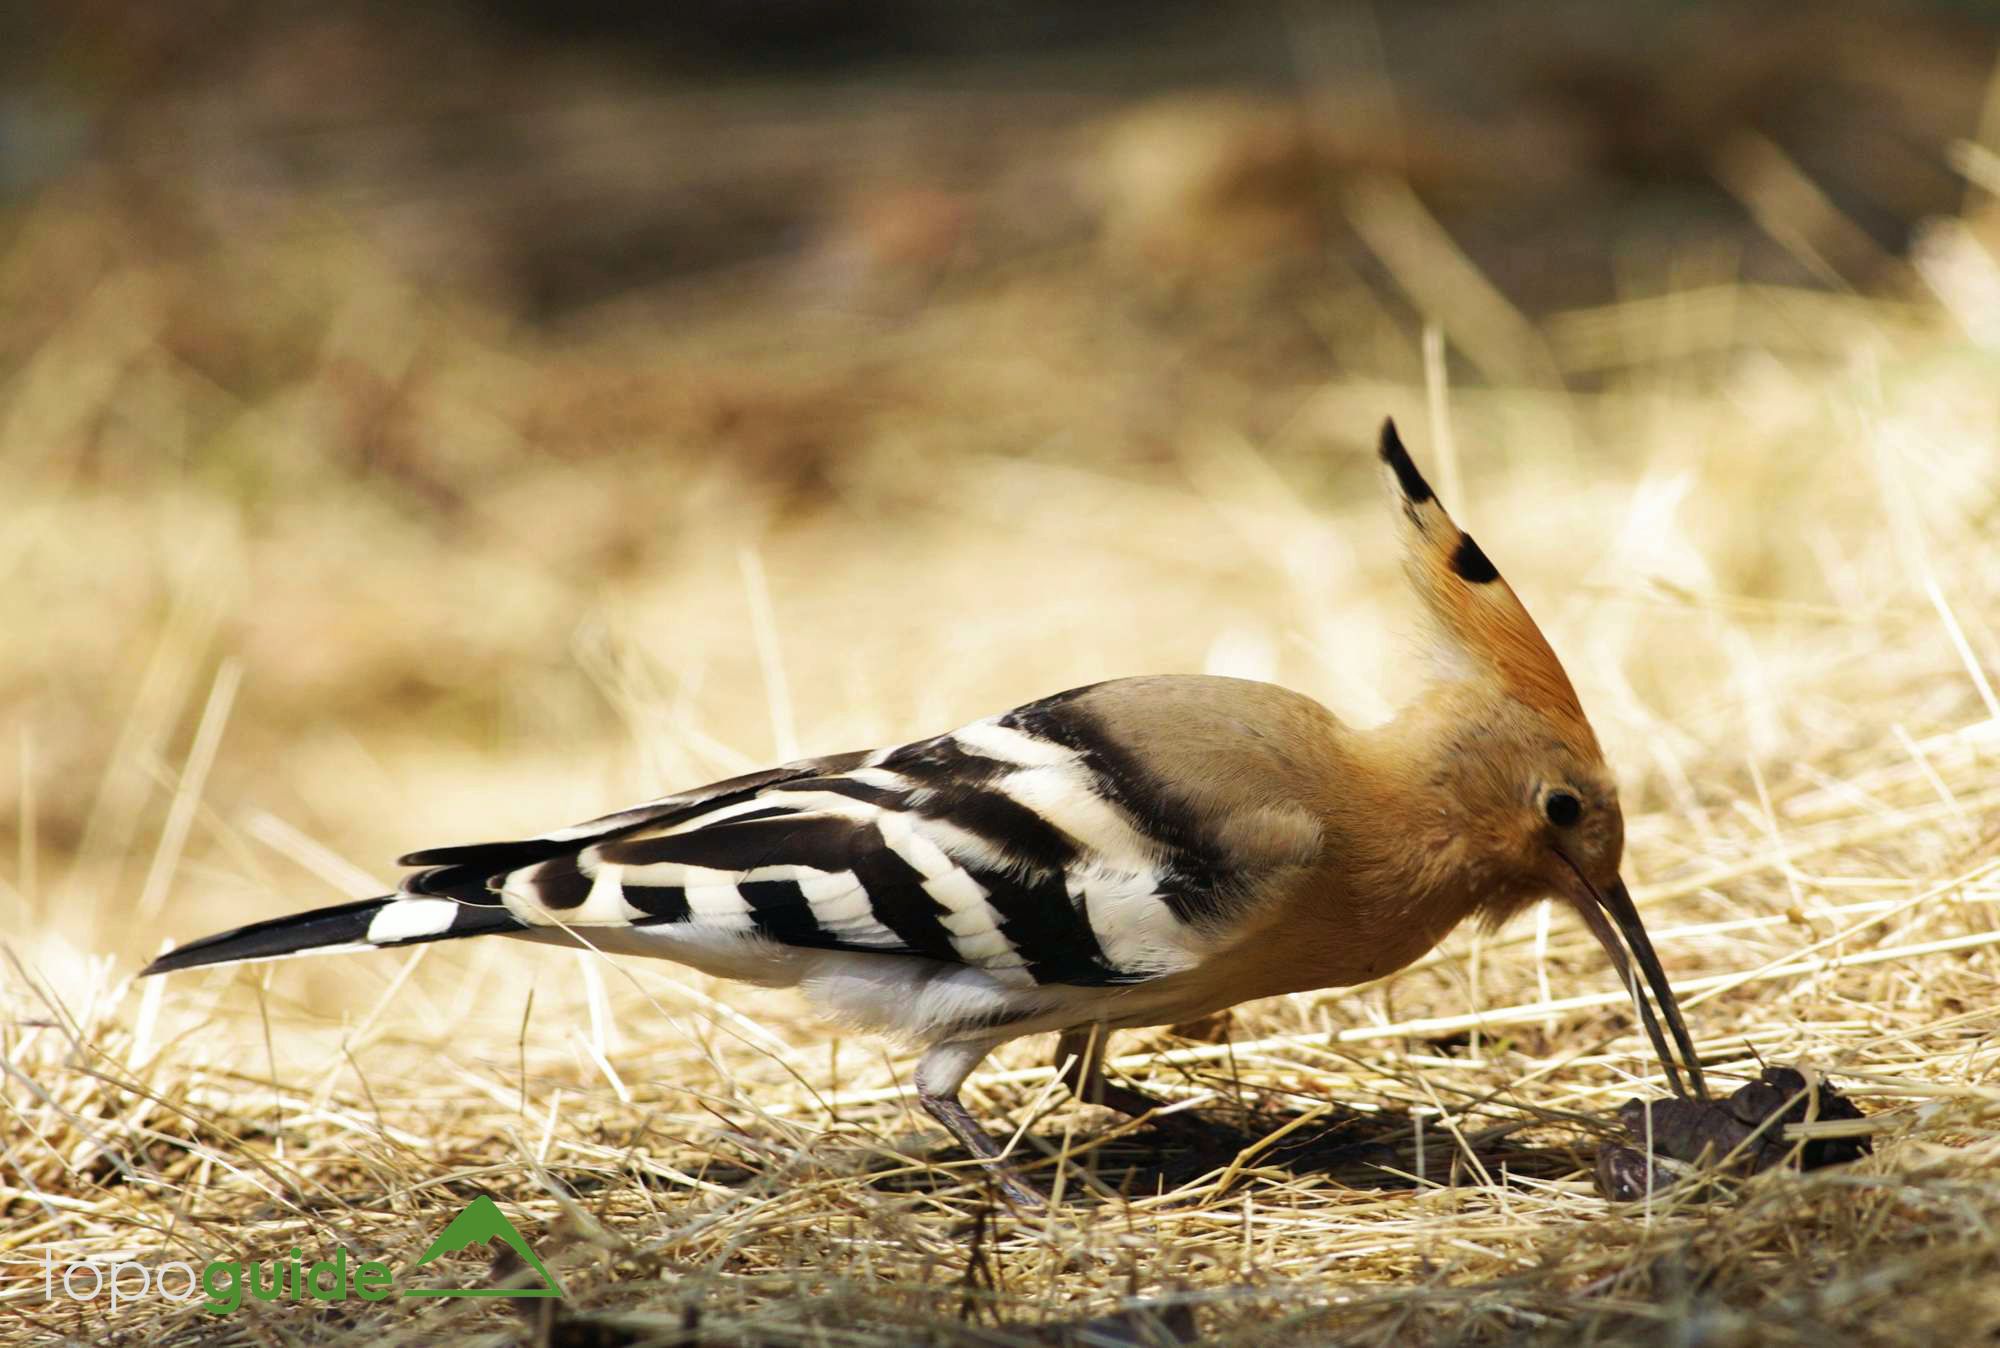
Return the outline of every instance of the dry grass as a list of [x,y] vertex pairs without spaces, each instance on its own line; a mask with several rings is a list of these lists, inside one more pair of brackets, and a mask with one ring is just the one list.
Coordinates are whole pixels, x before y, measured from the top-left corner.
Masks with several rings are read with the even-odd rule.
[[[14,859],[1,888],[5,1166],[0,1168],[0,1341],[499,1342],[520,1331],[507,1309],[477,1301],[307,1307],[45,1302],[41,1261],[244,1258],[341,1245],[406,1266],[475,1191],[492,1193],[566,1283],[560,1342],[687,1342],[809,1344],[1011,1343],[1137,1299],[1188,1304],[1211,1342],[1929,1343],[1983,1341],[2000,1329],[2000,1047],[2000,704],[2000,358],[1939,304],[1736,287],[1724,276],[1546,323],[1521,382],[1424,387],[1422,349],[1386,319],[1329,331],[1322,372],[1267,418],[1240,373],[1197,360],[1160,374],[1172,328],[1103,305],[1082,262],[976,285],[894,319],[804,314],[781,341],[721,314],[672,339],[613,324],[551,346],[404,289],[353,239],[293,222],[211,254],[165,256],[116,209],[82,192],[46,202],[1,259],[0,562]],[[1768,1174],[1699,1199],[1610,1206],[1589,1185],[1589,1157],[1617,1102],[1661,1085],[1598,955],[1568,922],[1532,918],[1480,945],[1468,934],[1386,983],[1240,1008],[1227,1044],[1127,1035],[1121,1069],[1242,1136],[1206,1152],[1131,1130],[1053,1093],[1035,1041],[1005,1050],[968,1092],[1071,1196],[1044,1218],[1002,1210],[901,1092],[909,1060],[815,1025],[790,1000],[645,967],[494,942],[133,983],[130,972],[165,939],[384,887],[398,851],[544,827],[763,760],[931,731],[1045,691],[1123,672],[1209,668],[1276,678],[1367,719],[1415,675],[1395,636],[1409,620],[1362,445],[1392,411],[1565,655],[1625,783],[1631,877],[1720,1085],[1778,1059],[1832,1072],[1873,1116],[1876,1155],[1840,1171]],[[1420,246],[1392,263],[1450,328],[1457,263]]]

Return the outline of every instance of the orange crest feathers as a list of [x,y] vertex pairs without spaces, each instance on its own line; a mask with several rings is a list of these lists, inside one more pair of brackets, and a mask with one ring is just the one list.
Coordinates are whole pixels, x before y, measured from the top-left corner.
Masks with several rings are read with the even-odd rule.
[[1583,746],[1595,752],[1596,739],[1563,667],[1522,603],[1472,537],[1454,523],[1404,448],[1392,419],[1383,422],[1379,452],[1397,513],[1407,575],[1436,622],[1442,640],[1473,669],[1494,679],[1508,694],[1557,723]]

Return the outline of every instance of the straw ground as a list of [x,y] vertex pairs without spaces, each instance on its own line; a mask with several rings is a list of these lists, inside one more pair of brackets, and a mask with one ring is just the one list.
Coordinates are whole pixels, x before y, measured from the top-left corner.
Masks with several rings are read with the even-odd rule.
[[[1457,379],[1450,266],[1412,281],[1444,324],[1430,351],[1389,322],[1328,331],[1319,375],[1278,395],[1226,362],[1168,362],[1169,337],[1058,269],[962,292],[898,322],[803,321],[779,343],[724,312],[673,338],[611,324],[548,342],[408,291],[354,239],[297,223],[239,244],[227,270],[159,256],[117,208],[55,196],[6,258],[0,476],[13,860],[4,880],[0,1342],[497,1342],[532,1329],[492,1300],[262,1304],[219,1318],[192,1301],[45,1298],[46,1265],[263,1258],[342,1247],[405,1270],[475,1193],[491,1194],[566,1287],[547,1341],[865,1345],[1040,1342],[1134,1302],[1183,1311],[1217,1344],[1978,1342],[1999,1330],[2000,700],[2000,357],[1975,297],[1994,275],[1968,237],[1931,292],[1896,301],[1741,287],[1719,273],[1537,326],[1528,374]],[[764,761],[888,741],[1114,673],[1201,668],[1280,679],[1366,719],[1418,675],[1395,635],[1411,621],[1371,481],[1366,439],[1393,412],[1562,651],[1624,780],[1631,879],[1720,1086],[1780,1060],[1828,1071],[1868,1110],[1875,1155],[1850,1167],[1614,1206],[1592,1192],[1589,1161],[1619,1101],[1661,1088],[1619,992],[1581,930],[1538,914],[1492,937],[1470,933],[1384,984],[1243,1007],[1228,1025],[1122,1036],[1116,1066],[1209,1125],[1204,1144],[1068,1103],[1027,1043],[974,1078],[969,1098],[1065,1196],[1045,1217],[1008,1211],[909,1102],[907,1057],[810,1022],[791,1001],[662,968],[494,942],[133,983],[132,970],[168,938],[384,888],[399,851],[542,828]],[[470,1252],[439,1267],[462,1283],[489,1276]]]

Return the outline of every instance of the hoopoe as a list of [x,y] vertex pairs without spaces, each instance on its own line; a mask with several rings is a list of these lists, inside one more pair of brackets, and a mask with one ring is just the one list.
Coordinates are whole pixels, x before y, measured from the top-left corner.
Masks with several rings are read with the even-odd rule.
[[[1657,1001],[1695,1090],[1707,1092],[1682,1016],[1620,871],[1624,827],[1614,782],[1568,677],[1536,625],[1476,542],[1453,523],[1387,421],[1378,447],[1410,578],[1427,611],[1441,676],[1383,727],[1356,731],[1309,698],[1263,682],[1206,676],[1133,677],[1072,689],[938,736],[888,748],[807,759],[662,798],[539,837],[415,852],[397,894],[256,923],[172,949],[144,972],[495,934],[665,958],[721,977],[796,989],[822,1013],[920,1045],[915,1081],[920,1103],[974,1156],[997,1164],[1002,1149],[959,1102],[961,1083],[998,1044],[1057,1030],[1056,1064],[1077,1097],[1139,1115],[1159,1103],[1102,1075],[1102,1041],[1108,1030],[1186,1021],[1255,998],[1364,983],[1410,965],[1468,916],[1496,925],[1545,896],[1575,908],[1625,983],[1675,1094],[1687,1094],[1647,992]],[[1019,1202],[1040,1200],[1001,1166],[1001,1182]]]

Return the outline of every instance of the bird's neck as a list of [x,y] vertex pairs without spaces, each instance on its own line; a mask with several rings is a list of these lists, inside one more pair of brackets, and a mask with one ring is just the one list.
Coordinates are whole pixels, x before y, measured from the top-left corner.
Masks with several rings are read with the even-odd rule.
[[1231,1000],[1327,987],[1350,986],[1386,976],[1420,958],[1496,893],[1489,838],[1470,808],[1465,765],[1479,760],[1476,718],[1465,694],[1449,689],[1424,695],[1393,722],[1370,730],[1356,730],[1324,717],[1302,741],[1315,746],[1309,757],[1278,771],[1293,783],[1293,797],[1316,817],[1311,862],[1286,882],[1286,895],[1240,943],[1256,957],[1234,964],[1225,990]]
[[1353,901],[1358,911],[1384,927],[1400,921],[1428,948],[1460,922],[1486,906],[1503,902],[1511,881],[1499,861],[1505,850],[1475,804],[1493,789],[1482,777],[1494,770],[1489,716],[1478,691],[1446,684],[1426,691],[1389,723],[1356,735],[1355,756],[1369,796],[1369,817],[1343,819],[1345,849],[1358,863]]

